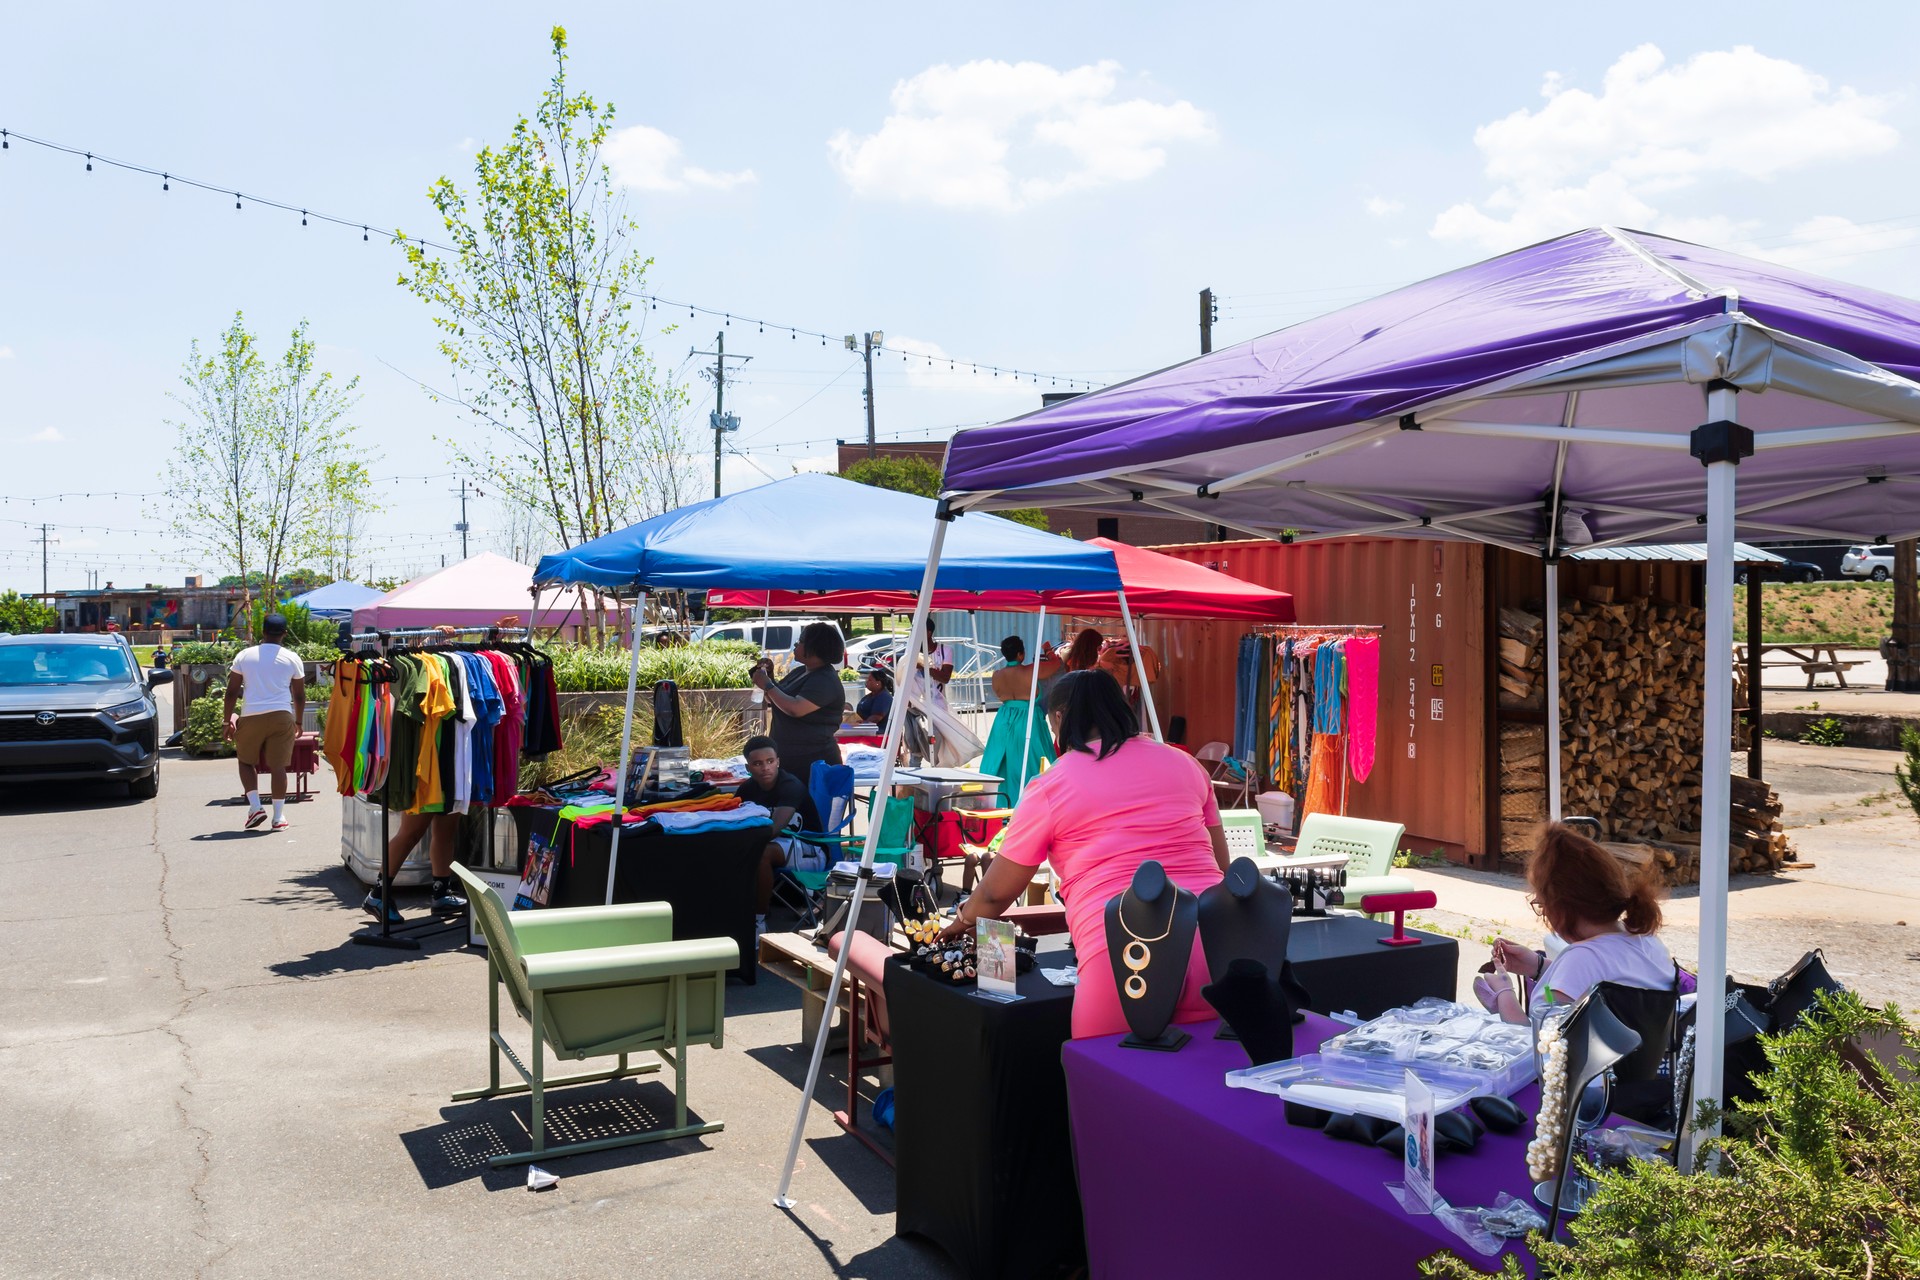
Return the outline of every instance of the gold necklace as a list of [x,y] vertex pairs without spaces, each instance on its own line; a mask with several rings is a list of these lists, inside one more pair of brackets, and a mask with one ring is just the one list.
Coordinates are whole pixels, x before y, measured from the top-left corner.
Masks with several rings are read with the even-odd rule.
[[[1130,940],[1123,949],[1123,964],[1131,971],[1124,984],[1125,994],[1132,999],[1143,999],[1147,992],[1147,985],[1140,972],[1149,966],[1151,959],[1150,944],[1165,940],[1170,934],[1178,904],[1178,889],[1169,884],[1172,898],[1167,925],[1158,936],[1146,939],[1134,932],[1126,921],[1124,909],[1125,894],[1117,912],[1117,919]],[[1132,895],[1130,887],[1126,895]]]

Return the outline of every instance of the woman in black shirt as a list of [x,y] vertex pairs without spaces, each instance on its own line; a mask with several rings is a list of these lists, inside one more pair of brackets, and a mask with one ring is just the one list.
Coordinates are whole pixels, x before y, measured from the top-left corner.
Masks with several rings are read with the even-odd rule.
[[842,722],[846,698],[838,668],[844,657],[844,642],[837,629],[829,623],[815,623],[803,628],[794,649],[796,664],[776,683],[766,663],[757,664],[751,673],[754,684],[763,690],[772,714],[771,732],[783,768],[808,787],[814,762],[842,763],[836,732]]

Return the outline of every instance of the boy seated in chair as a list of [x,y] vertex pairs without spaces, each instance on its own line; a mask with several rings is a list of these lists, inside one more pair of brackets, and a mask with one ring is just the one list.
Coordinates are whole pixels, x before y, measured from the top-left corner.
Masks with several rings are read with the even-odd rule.
[[804,843],[787,834],[797,817],[800,831],[820,831],[820,816],[808,788],[797,777],[782,770],[777,749],[771,737],[759,734],[745,742],[745,755],[749,779],[738,788],[737,795],[742,802],[760,804],[771,811],[770,822],[777,834],[767,846],[758,874],[756,893],[756,935],[766,931],[766,914],[773,895],[775,870],[786,866],[798,870],[827,870],[829,857],[824,849]]

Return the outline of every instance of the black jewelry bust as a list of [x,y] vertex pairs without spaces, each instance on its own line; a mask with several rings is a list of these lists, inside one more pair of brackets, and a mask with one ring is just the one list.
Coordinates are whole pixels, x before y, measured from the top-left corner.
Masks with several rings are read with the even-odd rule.
[[1108,949],[1123,1012],[1132,1033],[1121,1042],[1121,1047],[1175,1051],[1191,1038],[1186,1032],[1168,1030],[1185,985],[1198,919],[1198,898],[1170,882],[1159,862],[1149,860],[1141,865],[1128,890],[1108,903],[1104,914]]
[[[1259,964],[1287,1004],[1290,1023],[1302,1022],[1307,995],[1293,979],[1287,955],[1294,904],[1290,890],[1264,877],[1250,858],[1234,859],[1222,881],[1203,892],[1199,899],[1199,930],[1204,954],[1214,983],[1222,983],[1236,961],[1249,960]],[[1225,1019],[1219,1038],[1238,1038],[1242,1031],[1241,1022],[1220,1009]],[[1263,1038],[1277,1040],[1277,1032]],[[1256,1003],[1269,1004],[1271,996]]]

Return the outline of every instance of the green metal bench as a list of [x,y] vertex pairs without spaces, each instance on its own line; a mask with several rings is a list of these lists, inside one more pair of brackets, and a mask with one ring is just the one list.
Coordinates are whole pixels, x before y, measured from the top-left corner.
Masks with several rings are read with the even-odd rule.
[[1320,813],[1309,814],[1301,824],[1296,850],[1297,856],[1320,856],[1343,853],[1347,858],[1344,894],[1349,907],[1357,911],[1361,898],[1374,894],[1413,892],[1417,886],[1405,877],[1392,874],[1393,860],[1401,845],[1406,830],[1402,824]]
[[[509,912],[493,889],[456,862],[455,867],[489,946],[489,1086],[453,1095],[455,1102],[530,1092],[532,1151],[491,1157],[489,1164],[497,1166],[721,1131],[722,1123],[688,1124],[686,1050],[694,1044],[723,1044],[725,974],[741,962],[737,944],[730,938],[673,941],[671,905],[661,902]],[[660,1070],[658,1060],[630,1066],[630,1054],[651,1052],[675,1067],[675,1117],[673,1127],[552,1147],[545,1146],[545,1092],[552,1087],[612,1081]],[[531,1065],[524,1063],[501,1033],[500,992],[503,985],[532,1034]],[[547,1050],[563,1060],[618,1055],[616,1070],[547,1079]],[[503,1053],[523,1082],[502,1085],[500,1063]]]

